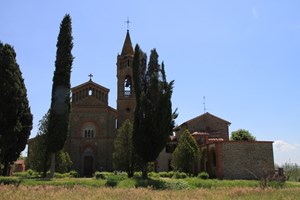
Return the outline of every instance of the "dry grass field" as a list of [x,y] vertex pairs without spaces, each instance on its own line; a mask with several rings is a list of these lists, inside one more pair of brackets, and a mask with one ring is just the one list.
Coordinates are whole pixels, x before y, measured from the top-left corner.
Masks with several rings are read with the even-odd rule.
[[53,186],[27,186],[21,185],[17,187],[10,185],[0,185],[0,199],[7,200],[46,200],[50,199],[61,200],[66,200],[71,199],[78,200],[87,199],[91,200],[96,199],[110,199],[121,200],[148,199],[146,200],[155,199],[155,200],[162,199],[182,199],[180,200],[189,199],[187,200],[196,199],[201,199],[224,200],[228,199],[232,200],[239,199],[255,199],[259,200],[270,199],[274,200],[285,199],[295,200],[296,199],[300,199],[300,188],[269,189],[251,188],[241,188],[237,187],[231,188],[199,189],[168,190],[155,190],[148,188],[135,188],[123,189],[119,188],[97,187],[73,186],[75,187]]

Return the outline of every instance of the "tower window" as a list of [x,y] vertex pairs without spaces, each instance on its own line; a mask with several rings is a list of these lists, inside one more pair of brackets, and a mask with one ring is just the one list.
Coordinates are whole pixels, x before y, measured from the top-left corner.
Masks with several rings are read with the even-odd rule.
[[89,88],[88,95],[91,96],[93,92],[91,88],[90,90]]
[[124,96],[130,96],[131,94],[132,81],[130,76],[128,74],[125,78],[124,85]]

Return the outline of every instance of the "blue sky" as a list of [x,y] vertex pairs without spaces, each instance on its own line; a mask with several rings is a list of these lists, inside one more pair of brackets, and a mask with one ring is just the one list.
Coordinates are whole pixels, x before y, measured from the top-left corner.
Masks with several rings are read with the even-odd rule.
[[267,0],[263,1],[253,0],[212,0],[208,1],[200,0],[181,1],[177,0],[127,1],[77,1],[55,0],[42,2],[37,0],[19,1],[14,0],[1,2],[0,23],[0,41],[13,45],[17,54],[17,60],[23,74],[34,119],[34,127],[30,136],[35,137],[38,127],[38,122],[47,111],[50,105],[52,81],[55,58],[57,37],[60,23],[66,13],[70,14],[72,18],[74,45],[73,52],[74,58],[71,80],[72,87],[89,80],[88,74],[92,72],[94,81],[110,89],[109,105],[116,108],[116,59],[122,48],[127,28],[125,21],[130,18],[130,33],[133,44],[137,43],[148,54],[153,47],[157,49],[160,61],[164,61],[168,80],[175,80],[173,99],[173,107],[179,109],[179,116],[176,123],[180,124],[203,113],[203,95],[206,99],[206,111],[231,122],[230,132],[241,128],[249,130],[258,140],[273,141],[275,163],[280,164],[287,162],[300,163],[300,125],[299,121],[300,109],[300,72],[299,68],[300,58],[300,1],[294,0],[279,1]]

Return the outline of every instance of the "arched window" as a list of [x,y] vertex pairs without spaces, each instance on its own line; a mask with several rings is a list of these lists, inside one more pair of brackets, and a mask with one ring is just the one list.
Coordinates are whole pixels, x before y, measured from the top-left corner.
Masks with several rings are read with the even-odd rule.
[[91,123],[87,123],[83,128],[83,137],[88,139],[96,137],[95,136],[95,126]]
[[124,96],[130,96],[131,94],[132,84],[132,80],[130,76],[128,74],[125,78],[124,83]]

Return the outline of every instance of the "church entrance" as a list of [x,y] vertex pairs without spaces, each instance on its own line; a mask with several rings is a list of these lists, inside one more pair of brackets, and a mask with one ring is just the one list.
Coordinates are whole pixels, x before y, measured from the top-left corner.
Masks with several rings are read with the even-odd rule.
[[92,177],[93,171],[93,157],[91,156],[84,156],[84,176],[87,177]]

